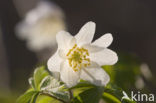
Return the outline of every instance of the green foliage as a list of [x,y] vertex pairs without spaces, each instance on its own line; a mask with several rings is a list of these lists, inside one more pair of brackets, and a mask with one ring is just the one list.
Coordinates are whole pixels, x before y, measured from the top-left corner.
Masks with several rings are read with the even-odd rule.
[[[18,99],[19,103],[21,102],[22,103],[23,101],[24,100],[25,102],[26,103],[35,103],[35,102],[40,95],[46,95],[51,97],[51,99],[52,97],[54,102],[55,99],[59,99],[67,102],[69,101],[69,93],[62,82],[58,81],[58,80],[51,76],[45,68],[44,66],[42,67],[40,67],[35,70],[34,73],[33,78],[32,76],[29,80],[29,84],[30,84],[32,88],[28,90],[25,94]],[[23,98],[27,98],[29,99],[23,100],[25,99]],[[35,94],[34,91],[37,91]],[[30,96],[32,98],[29,98]]]
[[45,77],[40,84],[41,90],[44,89],[48,89],[52,91],[53,93],[54,91],[55,90],[59,90],[63,89],[64,84],[59,81],[53,77],[49,75]]
[[96,86],[91,84],[91,83],[85,81],[81,81],[81,82],[77,84],[77,85],[70,88],[68,89],[73,91],[73,96],[77,98],[73,99],[76,100],[80,93],[84,92],[86,90],[96,87]]
[[119,100],[121,100],[124,95],[123,96],[123,92],[122,89],[116,86],[115,84],[109,83],[105,88],[105,92],[110,94],[114,96]]
[[40,84],[40,88],[42,89],[48,86],[48,84],[49,86],[52,80],[50,76],[46,76],[42,81]]
[[49,74],[45,69],[44,65],[43,67],[41,67],[37,68],[34,72],[34,76],[33,76],[35,87],[36,90],[40,90],[40,84],[44,77],[48,76]]
[[135,101],[131,101],[127,99],[123,99],[122,103],[137,103]]
[[30,86],[35,90],[36,90],[36,87],[34,82],[34,78],[32,77],[30,77],[28,81],[29,81]]
[[106,103],[121,103],[117,98],[109,93],[105,93],[107,92],[103,93],[102,98]]
[[98,103],[98,102],[102,96],[103,91],[104,89],[103,87],[99,87],[92,84],[88,82],[80,80],[82,81],[75,86],[69,89],[72,90],[73,90],[74,100],[73,98],[72,103]]
[[72,103],[98,103],[101,98],[107,103],[136,103],[130,100],[131,99],[127,100],[129,99],[124,99],[123,96],[124,96],[123,91],[122,89],[118,87],[114,84],[111,83],[106,86],[107,87],[102,87],[96,86],[87,82],[80,82],[80,83],[70,89],[73,89],[74,93],[74,100],[73,98]]
[[[82,103],[98,103],[102,96],[103,92],[104,89],[99,87],[93,87],[95,88],[91,88],[79,94],[79,96],[81,100],[82,101],[84,102]],[[86,99],[86,97],[87,97],[87,98]]]
[[32,76],[29,80],[29,84],[30,84],[32,88],[30,89],[24,94],[17,99],[17,103],[35,103],[37,98],[40,93],[40,84],[43,78],[48,75],[48,73],[45,69],[45,67],[40,67],[36,69],[34,73],[33,78]]
[[73,99],[72,103],[98,103],[102,96],[104,88],[100,87],[94,87],[96,86],[93,87],[88,89],[82,92],[77,96]]
[[[18,98],[17,103],[70,103],[68,102],[75,103],[100,103],[98,102],[102,99],[107,103],[136,103],[122,97],[125,95],[123,94],[123,90],[115,85],[113,84],[117,83],[113,80],[105,87],[98,86],[94,85],[89,82],[81,80],[77,85],[70,88],[67,88],[64,83],[56,79],[48,73],[48,72],[45,67],[40,67],[36,69],[33,76],[29,79],[29,83],[31,86],[31,88],[24,94]],[[110,66],[104,66],[105,70],[110,74],[112,75],[111,78],[115,79],[116,76],[117,78],[117,73],[112,70],[112,69],[116,67]]]
[[[122,101],[126,101],[123,99],[124,93],[123,95],[123,90],[115,85],[113,84],[109,84],[105,87],[102,87],[96,86],[87,82],[80,82],[80,83],[70,89],[73,89],[74,93],[73,91],[74,95],[74,100],[73,98],[72,103],[98,103],[101,98],[107,103],[122,103],[120,102],[125,103]],[[130,99],[128,103],[135,103],[131,101]]]
[[58,93],[53,93],[54,96],[64,101],[69,102],[70,101],[69,94],[66,92],[56,92]]
[[47,76],[42,80],[41,85],[41,91],[45,92],[43,93],[48,93],[48,94],[56,97],[65,101],[69,101],[69,93],[70,92],[66,91],[66,89],[63,83],[62,83],[53,77],[51,76]]
[[43,95],[39,95],[37,100],[36,103],[63,103],[51,97]]
[[18,98],[16,103],[35,103],[35,101],[37,97],[37,95],[40,93],[37,91],[30,91],[23,94],[23,95]]
[[30,102],[28,103],[36,103],[37,98],[39,94],[39,92],[35,93],[34,94],[32,97]]

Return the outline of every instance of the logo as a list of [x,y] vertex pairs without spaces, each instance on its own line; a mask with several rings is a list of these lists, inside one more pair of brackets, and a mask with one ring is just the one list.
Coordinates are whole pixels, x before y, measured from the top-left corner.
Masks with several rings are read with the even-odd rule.
[[154,94],[143,94],[139,91],[136,93],[132,91],[131,92],[131,100],[138,102],[154,102],[155,98]]

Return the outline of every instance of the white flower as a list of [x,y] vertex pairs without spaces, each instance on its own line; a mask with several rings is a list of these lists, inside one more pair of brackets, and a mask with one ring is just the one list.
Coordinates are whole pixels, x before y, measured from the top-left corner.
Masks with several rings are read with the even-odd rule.
[[68,33],[69,32],[62,31],[57,34],[56,39],[58,44],[58,48],[56,52],[48,61],[48,69],[52,72],[60,72],[60,79],[69,87],[76,85],[79,81],[81,79],[86,80],[97,85],[103,86],[107,84],[108,83],[110,79],[108,75],[101,67],[103,65],[111,65],[117,62],[118,58],[116,53],[107,48],[112,42],[113,39],[111,34],[106,34],[101,37],[93,42],[94,43],[91,43],[95,32],[95,23],[93,22],[87,22],[81,29],[77,35],[73,37],[73,36]]
[[16,28],[17,36],[21,39],[27,40],[27,45],[30,50],[34,51],[38,51],[42,50],[46,48],[50,48],[57,47],[56,42],[56,34],[61,30],[65,30],[65,26],[64,15],[62,11],[59,7],[54,4],[51,3],[47,1],[40,1],[36,7],[29,12],[27,14],[24,20],[18,24]]

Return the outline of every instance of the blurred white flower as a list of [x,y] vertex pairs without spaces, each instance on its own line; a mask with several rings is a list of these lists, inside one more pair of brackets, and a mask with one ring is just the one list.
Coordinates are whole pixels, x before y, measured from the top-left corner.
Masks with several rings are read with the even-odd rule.
[[102,99],[100,99],[99,103],[107,103]]
[[142,65],[141,63],[140,70],[141,70],[141,74],[148,80],[152,79],[152,74],[150,70],[148,65],[144,63]]
[[140,90],[144,88],[145,84],[141,76],[138,76],[136,79],[136,80],[135,84],[136,88]]
[[52,3],[47,1],[40,1],[36,7],[26,14],[26,16],[24,20],[18,24],[16,28],[17,36],[21,39],[27,40],[27,45],[29,49],[34,51],[38,51],[42,50],[46,48],[52,48],[57,47],[55,37],[56,39],[56,36],[57,32],[61,30],[65,30],[66,27],[65,26],[64,15],[62,11],[59,7]]
[[91,44],[95,31],[95,23],[93,22],[88,22],[80,29],[79,33],[75,36],[74,37],[67,32],[63,31],[59,32],[56,37],[56,39],[58,44],[58,48],[56,52],[48,61],[48,69],[52,72],[59,72],[60,74],[60,79],[69,87],[76,85],[79,81],[81,79],[86,80],[96,85],[104,86],[108,83],[110,79],[108,75],[101,67],[103,65],[112,65],[117,62],[118,58],[116,53],[109,49],[106,48],[111,44],[113,39],[111,34],[106,34],[101,37],[92,43]]

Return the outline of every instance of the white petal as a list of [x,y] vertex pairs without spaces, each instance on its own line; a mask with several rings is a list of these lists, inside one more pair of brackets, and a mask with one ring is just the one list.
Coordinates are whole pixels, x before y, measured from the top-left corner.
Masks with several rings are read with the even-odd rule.
[[92,40],[95,32],[95,23],[93,22],[89,22],[87,23],[83,26],[75,37],[78,43],[83,43],[83,44],[87,43],[91,43]]
[[74,71],[69,65],[67,60],[65,61],[64,62],[61,66],[61,72],[60,70],[61,76],[61,80],[69,87],[71,87],[77,84],[79,80],[79,71],[77,72]]
[[107,47],[112,43],[113,39],[112,34],[108,33],[102,36],[98,39],[93,42],[92,45],[100,46],[101,47],[105,47],[106,48]]
[[66,55],[65,50],[61,49],[59,51],[58,49],[58,54],[62,59],[66,59]]
[[77,43],[75,37],[73,37],[69,43],[69,47],[70,49]]
[[96,46],[94,45],[86,44],[81,46],[89,51],[89,53],[94,53],[100,51],[104,49],[103,47]]
[[60,31],[56,36],[56,38],[58,45],[59,50],[60,48],[63,49],[67,49],[70,43],[73,38],[73,36],[69,33],[65,31]]
[[59,55],[58,50],[57,50],[55,54],[49,59],[47,65],[48,63],[48,69],[52,72],[60,72],[60,65],[63,60]]
[[96,85],[100,86],[104,86],[110,81],[110,77],[109,76],[102,68],[98,67],[95,68],[95,67],[91,68],[85,68],[81,70],[81,73],[80,78],[84,80],[88,81]]
[[104,49],[98,52],[92,53],[90,55],[90,59],[95,62],[99,64],[100,66],[103,65],[111,65],[115,64],[118,60],[118,58],[117,54],[113,51],[109,49]]

